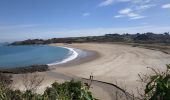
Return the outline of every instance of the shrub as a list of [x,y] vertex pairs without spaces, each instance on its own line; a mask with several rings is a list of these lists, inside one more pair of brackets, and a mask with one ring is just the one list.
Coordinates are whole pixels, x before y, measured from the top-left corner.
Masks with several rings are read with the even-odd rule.
[[9,88],[2,84],[0,84],[0,100],[94,100],[94,98],[89,90],[86,85],[85,86],[82,82],[78,81],[71,80],[70,82],[65,82],[61,84],[55,82],[49,87],[44,91],[44,94],[39,94],[35,93],[30,90],[27,90],[23,92],[19,90],[13,90]]
[[69,81],[71,82],[67,82],[60,84],[56,83],[58,82],[53,83],[51,88],[48,87],[44,93],[44,95],[47,95],[47,98],[52,99],[67,100],[94,100],[93,96],[92,95],[87,86],[86,86],[79,81],[75,82],[74,80]]
[[166,71],[161,72],[161,71],[151,68],[154,73],[153,75],[144,75],[144,77],[142,77],[139,75],[142,82],[145,83],[146,83],[143,97],[144,97],[145,100],[170,100],[170,64],[165,66],[167,67]]

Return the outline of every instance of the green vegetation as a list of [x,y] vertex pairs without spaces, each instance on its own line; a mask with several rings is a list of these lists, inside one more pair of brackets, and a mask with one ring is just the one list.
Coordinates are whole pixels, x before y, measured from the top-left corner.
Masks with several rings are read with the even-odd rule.
[[31,39],[33,40],[29,39],[29,40],[15,42],[10,45],[25,45],[42,44],[59,43],[80,43],[97,42],[115,42],[132,43],[148,44],[152,44],[156,43],[169,45],[170,43],[170,37],[169,32],[166,32],[162,34],[157,34],[150,32],[146,32],[148,33],[144,33],[140,34],[141,33],[133,34],[127,34],[129,33],[121,34],[116,34],[118,33],[112,34],[108,34],[101,36],[94,36],[80,37],[76,37],[60,38],[54,38],[46,40],[40,39]]
[[161,71],[158,69],[156,69],[148,67],[150,69],[154,72],[152,75],[142,74],[144,75],[139,74],[140,81],[142,84],[144,88],[144,92],[143,90],[144,93],[140,93],[138,90],[138,92],[140,96],[139,98],[141,98],[143,100],[170,100],[170,64],[169,64],[167,65],[166,66],[166,70],[162,71]]
[[64,84],[58,84],[57,82],[53,83],[51,88],[47,88],[45,92],[44,91],[44,96],[49,99],[52,100],[57,100],[55,99],[64,100],[94,100],[94,99],[90,91],[89,90],[88,86],[83,86],[83,85],[80,81],[76,82],[72,80],[73,81],[62,83]]
[[[10,88],[10,85],[12,81],[11,78],[11,76],[7,74],[0,74],[0,100],[96,100],[93,96],[91,92],[89,91],[90,85],[85,83],[85,84],[79,81],[76,81],[72,80],[68,82],[60,83],[54,82],[49,88],[48,86],[44,92],[45,93],[39,94],[35,93],[35,91],[32,91],[37,87],[32,88],[28,87],[27,86],[27,85],[32,87],[33,86],[39,86],[39,85],[42,81],[41,80],[37,75],[33,75],[32,77],[26,75],[25,77],[22,77],[27,80],[23,82],[26,86],[26,91],[14,90]],[[169,63],[166,70],[162,72],[162,71],[151,68],[154,72],[154,74],[152,75],[144,75],[144,77],[143,77],[140,75],[139,74],[141,81],[145,84],[144,87],[144,94],[142,94],[140,98],[143,100],[170,100],[170,65]],[[30,80],[32,84],[28,84],[29,82]],[[29,79],[26,78],[31,78],[31,80]]]
[[51,87],[49,87],[45,90],[43,94],[38,94],[33,92],[29,90],[24,91],[26,92],[22,92],[19,90],[13,90],[9,88],[8,88],[2,84],[0,84],[0,100],[95,100],[90,91],[89,90],[88,86],[79,81],[70,80],[72,81],[68,82],[65,82],[61,84],[60,84],[56,82],[51,85]]
[[152,68],[152,69],[155,73],[155,75],[151,75],[149,81],[146,85],[145,91],[145,95],[146,99],[153,100],[170,100],[170,65],[167,65],[167,70],[165,72],[161,72],[161,73]]

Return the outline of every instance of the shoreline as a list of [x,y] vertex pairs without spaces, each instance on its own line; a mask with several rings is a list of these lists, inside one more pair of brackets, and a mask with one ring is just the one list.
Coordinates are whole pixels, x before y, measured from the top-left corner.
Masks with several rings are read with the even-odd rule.
[[79,54],[74,48],[70,48],[62,46],[58,46],[56,47],[64,48],[69,50],[69,53],[71,53],[69,56],[62,60],[58,62],[55,62],[47,64],[48,66],[52,66],[66,63],[71,61],[75,59],[79,56]]
[[[136,94],[136,88],[141,85],[140,84],[137,80],[138,80],[138,74],[141,73],[145,74],[146,73],[151,73],[151,71],[147,69],[148,66],[151,67],[155,68],[164,69],[165,64],[166,64],[170,63],[170,55],[164,53],[159,51],[151,50],[137,47],[133,47],[128,45],[113,44],[99,43],[75,43],[71,44],[49,44],[52,46],[65,46],[78,49],[90,51],[94,52],[95,55],[88,57],[85,58],[87,59],[76,59],[67,63],[68,64],[55,65],[51,67],[49,71],[41,72],[39,74],[44,76],[46,78],[45,79],[42,86],[41,86],[37,92],[41,92],[48,86],[55,81],[60,82],[68,81],[74,78],[75,79],[89,78],[90,74],[94,76],[94,80],[97,80],[110,83],[117,83],[119,87],[123,87],[126,85],[127,92],[131,92],[132,91]],[[112,100],[113,96],[115,95],[111,94],[116,91],[109,86],[105,84],[99,85],[96,84],[98,83],[93,83],[93,87],[91,90],[95,97],[100,99],[103,100],[103,99]],[[14,75],[14,81],[15,79],[14,85],[18,85],[15,87],[23,89],[20,86],[22,85],[20,81],[21,81],[22,74],[17,74],[19,75]]]
[[97,51],[85,49],[86,48],[82,49],[83,48],[70,47],[70,46],[63,43],[57,43],[55,44],[49,44],[49,46],[54,46],[66,48],[70,48],[75,52],[77,53],[75,59],[72,59],[66,62],[57,64],[53,64],[48,67],[51,68],[55,67],[53,68],[58,67],[70,67],[76,65],[78,65],[89,62],[90,61],[96,60],[96,59],[100,58],[100,53],[97,52]]
[[9,68],[1,67],[0,69],[0,73],[15,74],[33,73],[36,72],[45,72],[50,70],[51,69],[57,67],[55,66],[59,66],[66,67],[67,66],[79,64],[89,62],[87,61],[91,61],[98,58],[99,56],[99,54],[97,52],[88,50],[83,50],[75,48],[68,47],[62,46],[56,46],[59,47],[64,48],[70,50],[68,51],[72,53],[72,54],[61,61],[48,64],[39,64],[27,66],[19,67],[15,67]]
[[[138,47],[134,47],[129,45],[111,44],[105,43],[73,43],[71,44],[67,44],[67,46],[84,50],[89,50],[93,51],[98,52],[100,56],[95,60],[85,63],[69,65],[69,67],[57,66],[56,67],[58,68],[52,70],[53,73],[60,73],[67,76],[71,77],[88,78],[92,74],[96,80],[98,80],[111,83],[116,83],[118,82],[120,87],[124,87],[126,85],[128,93],[129,92],[134,91],[135,95],[137,95],[136,92],[136,88],[141,86],[140,85],[140,84],[137,80],[139,79],[138,76],[139,73],[148,74],[153,72],[149,70],[148,71],[147,66],[155,68],[164,69],[165,64],[166,64],[170,63],[170,55],[164,53],[160,51],[152,50]],[[50,44],[56,46],[61,45],[65,45],[63,44]]]

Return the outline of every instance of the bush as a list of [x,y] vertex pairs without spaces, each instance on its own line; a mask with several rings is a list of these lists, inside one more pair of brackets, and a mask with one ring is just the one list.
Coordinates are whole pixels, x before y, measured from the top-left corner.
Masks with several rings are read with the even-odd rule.
[[89,88],[85,85],[79,81],[70,80],[72,81],[68,82],[65,82],[61,84],[55,82],[49,87],[44,91],[44,94],[37,94],[29,90],[24,91],[26,92],[22,92],[19,90],[12,90],[6,87],[2,84],[0,84],[0,100],[94,100],[94,98],[89,90]]
[[76,82],[73,80],[69,81],[71,82],[67,82],[60,84],[56,83],[58,82],[53,83],[51,88],[47,88],[45,92],[44,91],[44,95],[51,100],[55,99],[64,100],[94,100],[93,96],[92,95],[87,86],[83,85],[80,81]]
[[158,70],[154,70],[156,69],[150,68],[156,73],[153,75],[149,76],[149,80],[146,85],[145,90],[145,98],[151,100],[170,100],[170,64],[165,66],[167,66],[167,68],[165,72],[161,72]]

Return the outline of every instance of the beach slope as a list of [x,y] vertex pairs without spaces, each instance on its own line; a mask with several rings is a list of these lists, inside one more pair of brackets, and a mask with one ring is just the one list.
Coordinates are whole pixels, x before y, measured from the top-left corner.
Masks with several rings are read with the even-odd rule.
[[[42,88],[45,87],[55,81],[62,81],[69,80],[72,78],[89,78],[90,75],[93,75],[95,80],[98,80],[111,83],[118,84],[118,86],[122,87],[126,87],[127,91],[129,92],[133,91],[137,96],[137,93],[136,88],[141,86],[140,82],[136,81],[139,79],[138,76],[139,73],[151,73],[151,71],[147,69],[147,67],[151,67],[155,68],[164,69],[165,64],[170,64],[170,55],[164,53],[159,51],[151,50],[137,47],[133,47],[129,45],[112,44],[96,43],[75,43],[71,44],[49,44],[52,46],[61,46],[74,48],[91,51],[96,52],[97,57],[96,55],[93,59],[90,58],[92,57],[86,58],[83,59],[90,59],[92,60],[86,61],[76,60],[76,62],[82,62],[80,63],[74,63],[74,61],[68,65],[67,66],[61,65],[53,65],[50,71],[44,72],[43,72],[46,78],[46,79]],[[102,85],[96,85],[96,87],[94,83],[94,87],[92,90],[96,97],[100,99],[110,100],[113,99],[112,94],[113,96],[112,90],[109,89],[107,85],[106,86]]]

